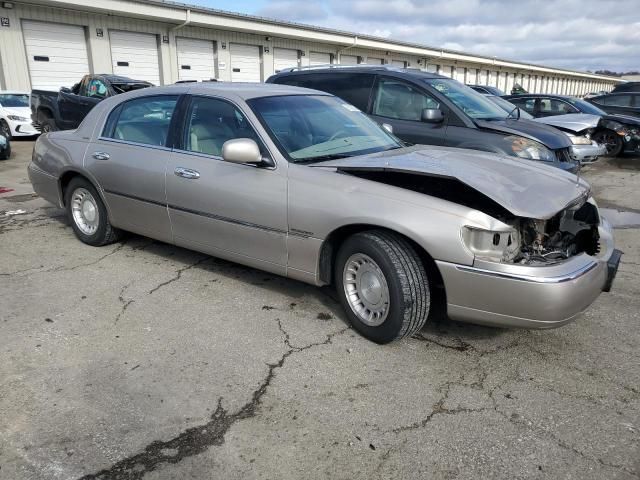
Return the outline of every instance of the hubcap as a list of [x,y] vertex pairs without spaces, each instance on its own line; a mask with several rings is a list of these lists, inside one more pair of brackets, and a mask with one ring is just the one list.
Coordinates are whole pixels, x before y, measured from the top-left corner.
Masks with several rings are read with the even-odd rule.
[[86,235],[92,235],[97,231],[99,224],[99,211],[96,201],[90,192],[83,188],[78,188],[73,192],[71,200],[71,209],[74,222],[80,231]]
[[390,297],[386,278],[377,263],[370,257],[364,254],[358,253],[349,257],[344,268],[343,275],[344,293],[352,310],[361,321],[369,326],[379,326],[386,320],[389,310]]

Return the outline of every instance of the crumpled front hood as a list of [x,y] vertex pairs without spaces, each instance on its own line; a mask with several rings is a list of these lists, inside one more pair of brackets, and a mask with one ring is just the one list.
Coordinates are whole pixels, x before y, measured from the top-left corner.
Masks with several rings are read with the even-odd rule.
[[526,119],[509,119],[489,121],[483,120],[474,120],[479,127],[485,129],[490,129],[510,134],[523,136],[539,142],[543,144],[548,148],[554,150],[571,146],[571,142],[567,136],[553,127],[539,123],[535,121]]
[[578,113],[576,114],[569,114],[536,118],[534,121],[560,128],[563,128],[577,133],[586,129],[596,128],[602,116],[582,113]]
[[332,167],[342,171],[391,171],[456,179],[490,198],[516,216],[542,220],[550,218],[574,202],[587,199],[590,193],[590,187],[588,183],[574,175],[537,162],[464,149],[420,145],[385,152],[316,163],[311,167]]

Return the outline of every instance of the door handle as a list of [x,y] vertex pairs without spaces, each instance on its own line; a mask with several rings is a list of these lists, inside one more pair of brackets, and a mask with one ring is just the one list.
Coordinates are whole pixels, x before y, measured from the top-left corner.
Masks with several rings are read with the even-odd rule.
[[92,156],[96,159],[99,160],[108,160],[110,159],[110,155],[108,153],[104,152],[100,152],[96,151],[98,152],[94,152]]
[[200,178],[200,173],[197,171],[181,167],[177,167],[174,171],[175,175],[183,178],[190,179],[196,179]]

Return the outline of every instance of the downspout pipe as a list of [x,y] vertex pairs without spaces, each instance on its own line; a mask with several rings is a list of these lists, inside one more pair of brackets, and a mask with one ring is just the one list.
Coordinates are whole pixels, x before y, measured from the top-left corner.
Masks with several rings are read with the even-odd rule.
[[184,22],[183,23],[171,28],[169,31],[174,32],[190,24],[191,22],[191,10],[187,8],[186,13],[186,17]]
[[344,48],[337,51],[337,52],[339,55],[348,50],[356,46],[357,46],[358,41],[358,37],[356,36],[355,36],[352,44]]

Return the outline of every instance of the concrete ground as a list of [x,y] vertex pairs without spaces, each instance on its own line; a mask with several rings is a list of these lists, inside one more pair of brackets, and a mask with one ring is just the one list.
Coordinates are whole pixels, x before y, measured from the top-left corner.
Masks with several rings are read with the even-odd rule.
[[[616,232],[618,245],[626,252],[612,293],[602,295],[576,323],[551,331],[500,330],[445,321],[428,325],[418,336],[386,346],[374,345],[351,330],[329,290],[322,290],[137,236],[100,249],[77,242],[63,212],[33,195],[26,172],[33,142],[15,140],[12,160],[0,162],[0,186],[15,189],[0,195],[0,479],[213,479],[386,478],[471,479],[633,479],[640,475],[640,226],[627,218]],[[584,170],[602,206],[640,214],[640,157],[619,160],[605,159]]]

